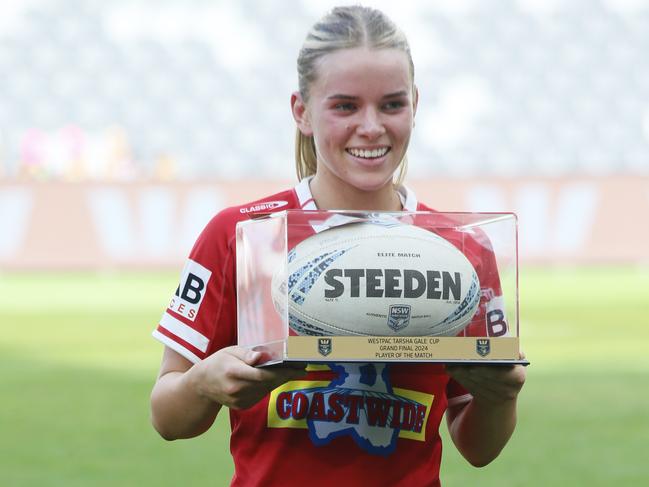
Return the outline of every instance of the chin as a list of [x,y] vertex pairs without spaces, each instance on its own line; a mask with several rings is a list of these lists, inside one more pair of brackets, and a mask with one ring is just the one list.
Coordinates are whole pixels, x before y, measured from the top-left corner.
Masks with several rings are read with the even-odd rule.
[[393,183],[393,176],[391,173],[388,177],[375,175],[360,175],[350,180],[346,182],[360,191],[369,192],[378,191]]

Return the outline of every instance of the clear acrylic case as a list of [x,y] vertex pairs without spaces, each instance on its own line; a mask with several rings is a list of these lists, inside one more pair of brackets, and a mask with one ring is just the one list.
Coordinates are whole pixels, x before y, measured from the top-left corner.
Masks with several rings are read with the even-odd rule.
[[[528,363],[519,359],[517,220],[513,213],[368,212],[288,210],[237,223],[236,233],[238,330],[238,342],[240,346],[265,352],[263,364],[269,365],[286,361],[333,362],[374,361],[468,363]],[[394,319],[393,310],[370,314],[387,317],[388,326],[378,327],[376,336],[365,331],[361,336],[317,331],[311,335],[309,329],[295,325],[301,322],[290,314],[290,287],[287,282],[292,251],[299,244],[317,234],[320,239],[333,229],[344,229],[359,223],[393,228],[409,225],[421,228],[442,238],[462,253],[473,266],[479,279],[479,303],[471,321],[457,336],[440,336],[419,331],[410,336],[404,320]],[[362,277],[355,282],[372,290],[390,285],[393,293],[404,295],[405,276],[388,277],[373,269],[380,276],[373,279],[373,287]],[[395,298],[395,305],[409,302],[404,298]],[[345,309],[353,313],[355,305]]]

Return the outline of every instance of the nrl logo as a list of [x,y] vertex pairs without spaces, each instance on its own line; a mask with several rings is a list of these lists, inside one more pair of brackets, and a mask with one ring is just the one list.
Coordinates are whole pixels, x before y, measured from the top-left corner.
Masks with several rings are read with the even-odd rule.
[[318,349],[319,353],[323,356],[326,356],[330,354],[332,350],[332,339],[330,338],[319,338],[318,341]]
[[411,305],[390,305],[389,308],[387,325],[394,331],[397,332],[403,329],[408,326],[410,319],[411,309]]
[[476,344],[476,351],[479,355],[483,357],[487,356],[490,352],[490,340],[488,339],[477,339]]

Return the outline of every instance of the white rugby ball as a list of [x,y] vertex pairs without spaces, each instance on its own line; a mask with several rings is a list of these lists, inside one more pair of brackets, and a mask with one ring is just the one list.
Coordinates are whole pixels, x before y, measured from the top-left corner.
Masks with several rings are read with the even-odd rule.
[[299,335],[341,336],[455,336],[468,325],[476,311],[480,300],[480,284],[475,270],[464,254],[448,241],[434,233],[416,226],[398,223],[392,224],[363,222],[346,224],[320,232],[299,243],[288,254],[288,280],[275,276],[272,286],[274,303],[280,313],[286,312],[283,303],[288,302],[289,326]]

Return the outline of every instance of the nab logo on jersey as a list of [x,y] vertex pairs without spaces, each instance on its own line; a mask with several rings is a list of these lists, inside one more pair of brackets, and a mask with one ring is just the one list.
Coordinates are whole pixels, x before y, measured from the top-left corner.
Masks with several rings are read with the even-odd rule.
[[189,258],[182,272],[179,286],[169,305],[169,309],[179,314],[194,322],[202,301],[205,295],[205,291],[209,280],[211,276],[211,271]]

